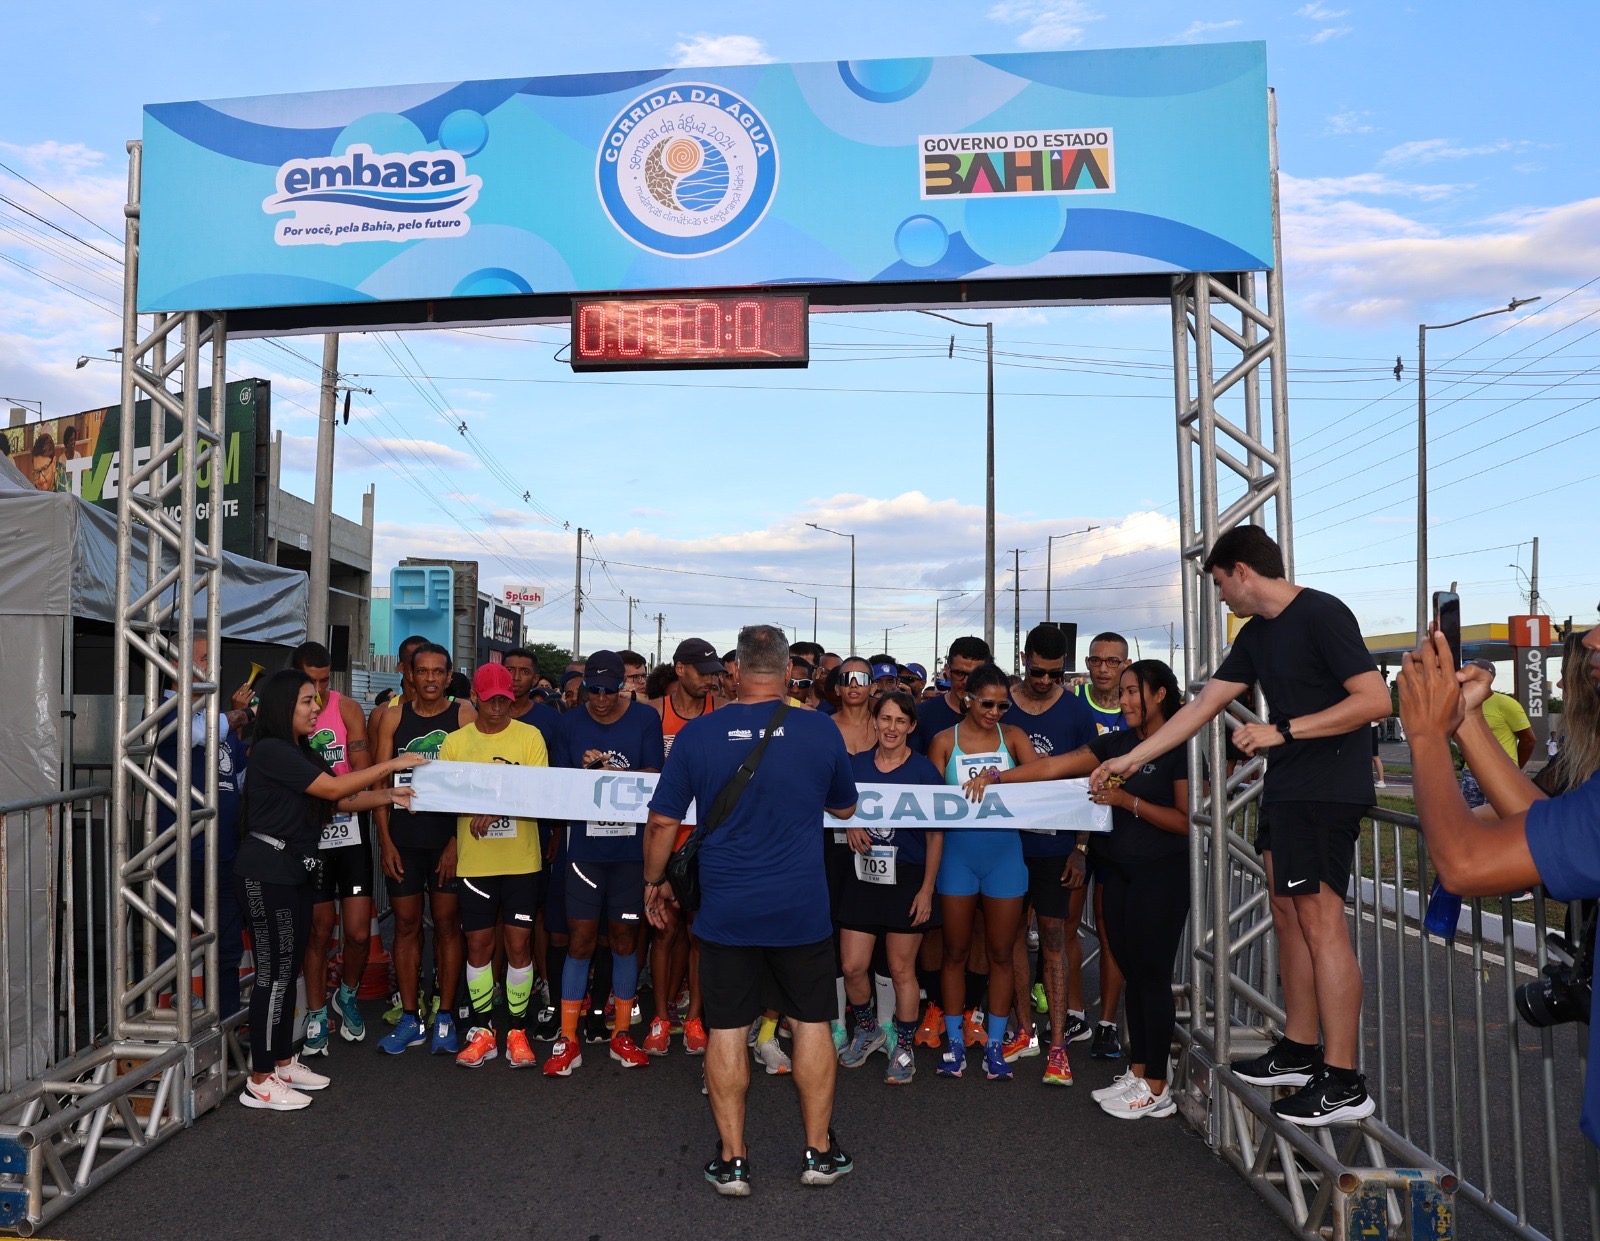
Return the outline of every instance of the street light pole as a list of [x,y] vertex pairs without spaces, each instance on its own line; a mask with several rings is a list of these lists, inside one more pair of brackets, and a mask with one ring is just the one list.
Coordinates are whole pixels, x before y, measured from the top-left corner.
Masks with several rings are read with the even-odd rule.
[[974,328],[983,327],[986,332],[986,491],[985,514],[985,602],[984,637],[992,652],[995,638],[996,590],[995,439],[994,342],[992,321],[981,323],[960,320],[931,310],[921,312],[957,325]]
[[1434,325],[1418,324],[1417,480],[1416,603],[1416,637],[1419,644],[1426,639],[1430,616],[1430,601],[1428,577],[1428,544],[1426,390],[1426,331],[1441,330],[1495,315],[1513,312],[1522,306],[1541,300],[1537,297],[1523,299],[1513,298],[1506,306],[1447,323]]
[[785,588],[790,593],[813,601],[813,635],[812,642],[816,644],[817,638],[817,612],[818,598],[796,590],[792,588]]
[[949,602],[962,597],[968,592],[962,591],[943,599],[935,599],[935,622],[934,639],[935,649],[933,661],[934,675],[936,679],[942,656],[942,650],[939,639],[939,608],[942,602]]
[[1100,528],[1096,525],[1092,525],[1082,530],[1047,536],[1047,560],[1046,567],[1047,573],[1045,621],[1048,623],[1052,619],[1051,602],[1053,555],[1053,543],[1056,539],[1068,537],[1079,534],[1086,534]]
[[853,656],[857,653],[856,640],[856,542],[855,535],[830,529],[808,521],[806,525],[821,532],[829,533],[850,540],[850,610],[849,633],[849,654]]
[[889,654],[889,635],[892,631],[907,627],[908,622],[893,626],[886,626],[884,630],[884,644],[882,648],[882,653]]

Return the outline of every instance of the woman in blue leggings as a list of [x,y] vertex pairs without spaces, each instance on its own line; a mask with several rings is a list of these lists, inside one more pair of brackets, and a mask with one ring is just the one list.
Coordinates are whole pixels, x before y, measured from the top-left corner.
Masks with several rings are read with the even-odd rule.
[[[937,1070],[940,1076],[961,1077],[966,1056],[962,1025],[965,978],[976,910],[981,896],[989,967],[985,1075],[991,1080],[1008,1080],[1013,1076],[1002,1050],[1006,1022],[1014,999],[1013,950],[1021,925],[1029,879],[1017,831],[996,829],[947,829],[936,884],[944,926],[942,986],[948,1047]],[[929,758],[948,784],[960,786],[984,772],[1005,770],[1033,761],[1038,756],[1024,730],[999,722],[1010,706],[1009,677],[994,664],[986,664],[972,671],[966,686],[967,714],[952,728],[937,735],[930,743]]]

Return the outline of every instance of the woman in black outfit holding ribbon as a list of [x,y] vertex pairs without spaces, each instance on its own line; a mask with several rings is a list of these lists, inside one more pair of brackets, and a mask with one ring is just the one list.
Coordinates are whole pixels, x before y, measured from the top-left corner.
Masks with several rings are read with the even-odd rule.
[[414,753],[336,778],[305,742],[314,729],[319,707],[313,683],[298,669],[277,672],[260,691],[257,723],[246,774],[239,846],[234,871],[235,892],[253,943],[256,975],[250,1006],[252,1073],[240,1096],[246,1107],[284,1111],[298,1110],[312,1102],[302,1091],[323,1089],[329,1079],[304,1067],[292,1052],[295,978],[303,959],[310,926],[313,875],[322,834],[334,810],[361,811],[384,805],[408,806],[411,788],[364,790],[395,773],[427,761]]

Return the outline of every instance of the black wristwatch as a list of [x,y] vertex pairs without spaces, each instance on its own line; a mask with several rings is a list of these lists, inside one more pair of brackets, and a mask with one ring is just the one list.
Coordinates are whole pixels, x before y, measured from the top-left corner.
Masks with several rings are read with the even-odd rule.
[[1283,719],[1277,724],[1277,728],[1284,741],[1287,743],[1295,740],[1291,728],[1291,722],[1287,719]]

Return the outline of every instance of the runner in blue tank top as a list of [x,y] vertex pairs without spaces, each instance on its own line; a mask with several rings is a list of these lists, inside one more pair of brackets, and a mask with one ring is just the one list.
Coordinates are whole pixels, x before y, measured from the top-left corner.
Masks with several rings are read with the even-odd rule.
[[[1014,997],[1013,949],[1021,927],[1028,877],[1017,830],[960,829],[946,831],[937,880],[945,936],[942,985],[948,1046],[937,1072],[942,1076],[960,1077],[965,1068],[965,1043],[962,1030],[962,1004],[975,912],[982,897],[989,965],[987,1037],[984,1068],[989,1080],[1009,1080],[1013,1073],[1002,1052],[1005,1027]],[[928,756],[950,784],[960,786],[983,771],[1008,769],[1034,760],[1037,754],[1023,729],[999,723],[1010,705],[1008,677],[997,666],[989,663],[973,671],[966,684],[966,716],[931,741]]]

